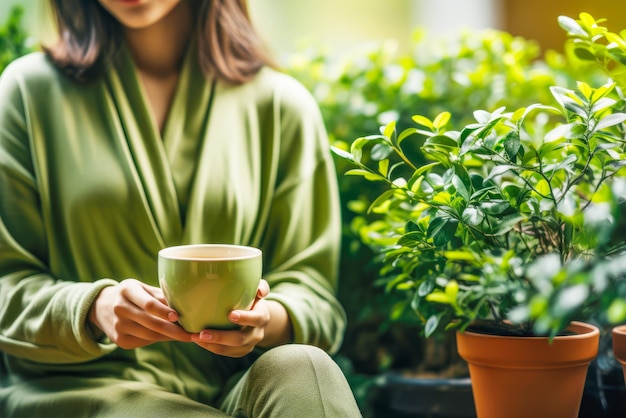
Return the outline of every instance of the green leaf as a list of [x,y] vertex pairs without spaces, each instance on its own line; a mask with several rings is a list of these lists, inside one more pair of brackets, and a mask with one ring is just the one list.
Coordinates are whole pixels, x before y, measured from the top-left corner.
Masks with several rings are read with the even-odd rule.
[[448,298],[448,299],[452,304],[456,305],[456,301],[458,294],[459,290],[459,286],[456,280],[451,280],[446,284],[445,289],[445,293]]
[[569,139],[577,137],[578,128],[581,124],[574,122],[575,123],[564,124],[557,126],[553,129],[545,134],[544,141],[548,143],[553,142],[559,139],[565,138]]
[[602,21],[601,19],[596,22],[596,21],[589,13],[585,12],[581,12],[579,15],[583,28],[588,28],[597,29],[598,27],[597,23],[599,23]]
[[379,173],[384,176],[387,177],[389,173],[389,161],[388,159],[384,159],[379,161],[378,168]]
[[[403,162],[398,162],[396,163],[388,169],[387,176],[387,178],[391,179],[392,177],[392,175],[397,168],[400,167],[404,166],[406,164]],[[382,160],[381,162],[387,161],[388,162],[390,160]],[[395,180],[394,183],[395,185]]]
[[522,116],[522,120],[526,118],[530,113],[536,110],[541,110],[548,111],[554,113],[561,113],[555,108],[554,107],[536,103],[531,105],[524,109],[523,115]]
[[478,123],[483,124],[488,124],[491,118],[491,113],[488,112],[484,110],[475,110],[473,113],[474,117]]
[[433,244],[438,247],[444,246],[451,241],[455,236],[457,227],[459,222],[457,220],[449,218],[445,219],[441,218],[434,218],[431,222],[428,229],[427,233],[428,237],[433,238]]
[[504,141],[504,145],[505,151],[509,159],[514,161],[521,147],[521,143],[519,133],[516,131],[512,131],[507,134]]
[[584,47],[579,46],[574,49],[574,52],[575,56],[582,60],[591,61],[595,61],[595,54],[589,50],[586,46]]
[[604,35],[609,42],[614,43],[620,48],[623,50],[626,50],[626,42],[623,37],[614,33],[608,32]]
[[577,86],[578,90],[582,93],[587,100],[591,98],[593,91],[591,87],[586,83],[581,81],[577,81]]
[[338,148],[334,146],[331,146],[331,151],[336,155],[341,158],[350,162],[355,163],[355,161],[352,155],[348,152],[342,149]]
[[609,82],[597,88],[594,93],[594,98],[599,101],[599,99],[604,97],[612,91],[615,87],[615,83],[611,82]]
[[603,97],[596,101],[595,101],[590,111],[594,114],[598,113],[603,110],[610,107],[614,106],[617,102],[613,99],[605,97]]
[[480,209],[485,213],[491,215],[497,215],[501,214],[511,207],[507,200],[500,200],[495,199],[487,201],[480,203]]
[[555,164],[546,165],[544,168],[544,173],[549,173],[557,171],[563,169],[569,172],[573,171],[574,164],[578,161],[578,156],[575,154],[570,154],[561,161]]
[[405,274],[400,274],[388,281],[385,287],[387,292],[388,291],[389,291],[400,286],[402,284],[410,280],[409,276]]
[[412,115],[412,120],[416,123],[422,126],[424,126],[432,130],[434,130],[434,126],[432,122],[427,118],[423,116],[419,115],[414,115],[413,117]]
[[432,292],[435,286],[435,283],[431,280],[427,280],[423,282],[422,282],[419,287],[417,292],[418,296],[423,298],[424,297],[428,294]]
[[430,337],[435,332],[438,327],[440,321],[440,317],[437,315],[431,315],[426,322],[424,330],[425,336],[426,337]]
[[414,171],[413,176],[419,176],[423,174],[432,168],[440,165],[440,163],[436,162],[432,163],[430,163],[422,166],[418,168]]
[[473,206],[469,206],[463,211],[462,216],[462,220],[467,224],[474,226],[480,225],[483,220],[485,216],[483,212],[479,209]]
[[623,123],[626,119],[626,114],[622,113],[616,113],[607,116],[601,119],[595,127],[595,130],[600,130]]
[[371,158],[375,161],[379,161],[387,158],[393,153],[393,149],[387,142],[381,142],[376,144],[372,147],[371,154]]
[[383,135],[387,138],[392,138],[395,132],[396,123],[394,120],[386,125],[383,131]]
[[513,122],[517,122],[522,119],[525,113],[526,109],[527,108],[520,108],[516,110],[515,110],[511,118],[511,119]]
[[344,174],[347,176],[361,176],[370,181],[384,181],[385,179],[386,178],[377,174],[364,169],[351,169]]
[[573,35],[587,38],[589,37],[586,31],[573,19],[569,17],[565,16],[558,16],[558,23],[561,27],[563,29],[571,35]]
[[[444,251],[443,254],[448,260],[465,261],[476,261],[476,257],[472,252],[468,251]],[[458,284],[457,286],[457,292],[458,290]]]
[[379,141],[383,137],[377,136],[371,136],[367,137],[360,137],[353,141],[350,147],[350,152],[354,158],[355,162],[360,163],[362,158],[363,148],[372,141]]
[[386,190],[374,200],[368,209],[368,213],[371,213],[372,210],[377,207],[381,205],[392,197],[394,193],[394,190]]
[[449,148],[458,148],[457,142],[453,139],[445,135],[435,135],[430,137],[425,141],[425,145],[437,146],[441,146]]
[[410,220],[409,221],[405,223],[405,227],[404,229],[406,233],[411,232],[415,232],[419,231],[419,227],[414,221]]
[[485,181],[487,181],[499,176],[500,176],[507,172],[511,170],[515,170],[517,167],[513,165],[498,165],[493,168],[485,179]]
[[449,206],[451,203],[453,199],[452,195],[449,192],[445,191],[441,191],[432,196],[432,201],[433,203],[438,205]]
[[470,200],[470,195],[469,191],[466,186],[458,175],[454,174],[452,178],[452,183],[456,190],[459,195],[467,202]]
[[450,299],[449,299],[447,294],[441,291],[437,290],[425,296],[425,299],[430,302],[432,302],[444,304],[450,304]]
[[556,86],[551,86],[550,90],[553,96],[559,103],[563,108],[569,111],[574,113],[583,118],[586,119],[587,115],[584,106],[578,101],[574,99],[575,93],[571,90]]
[[422,175],[427,171],[436,166],[440,165],[440,163],[431,163],[422,166],[413,172],[413,173],[407,184],[408,188],[411,190],[415,189],[413,187],[419,179],[423,178]]
[[397,244],[401,246],[406,247],[412,248],[417,246],[422,243],[423,235],[421,232],[410,232],[405,234],[399,239]]
[[443,112],[436,116],[436,117],[433,122],[433,127],[437,130],[439,130],[446,126],[449,121],[451,117],[451,116],[450,112]]
[[463,145],[467,139],[468,138],[477,130],[480,128],[480,125],[476,126],[472,126],[472,127],[467,126],[463,128],[459,137],[459,144]]
[[426,178],[427,182],[434,188],[439,188],[444,186],[445,184],[443,177],[438,174],[434,173],[427,173]]
[[461,180],[468,190],[472,190],[474,186],[472,182],[472,179],[466,167],[461,164],[457,163],[453,165],[454,171],[454,172]]
[[513,214],[505,217],[497,224],[493,228],[492,234],[497,235],[501,235],[505,234],[511,230],[516,225],[521,221],[525,220],[525,217],[517,214]]
[[397,139],[398,145],[399,145],[407,138],[417,133],[417,130],[414,128],[407,128],[402,131],[398,137],[398,141]]

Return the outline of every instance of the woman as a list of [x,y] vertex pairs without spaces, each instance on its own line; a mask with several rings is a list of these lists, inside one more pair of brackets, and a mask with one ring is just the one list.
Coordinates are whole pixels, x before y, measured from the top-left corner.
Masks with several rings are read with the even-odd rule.
[[[294,80],[272,69],[252,29],[244,0],[52,0],[60,37],[57,45],[15,61],[0,77],[0,352],[0,416],[130,416],[134,417],[177,416],[359,416],[359,412],[344,377],[326,353],[338,350],[345,324],[344,313],[334,294],[340,226],[335,178],[319,110],[310,95]],[[231,312],[230,320],[243,327],[238,331],[205,330],[191,335],[177,325],[177,313],[166,304],[156,278],[156,253],[163,247],[187,243],[234,243],[262,248],[266,269],[252,310]]]

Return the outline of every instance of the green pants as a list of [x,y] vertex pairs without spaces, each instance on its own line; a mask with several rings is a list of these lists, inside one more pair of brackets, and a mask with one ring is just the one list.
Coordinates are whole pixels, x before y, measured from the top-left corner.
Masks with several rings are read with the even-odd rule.
[[134,418],[213,417],[283,417],[288,418],[307,417],[361,417],[350,388],[339,368],[327,354],[315,347],[300,345],[285,345],[271,350],[260,356],[246,372],[234,378],[234,386],[218,401],[217,408],[193,400],[181,394],[173,393],[152,383],[107,377],[92,378],[69,376],[59,376],[34,379],[0,390],[0,416],[8,418],[55,417],[130,417]]

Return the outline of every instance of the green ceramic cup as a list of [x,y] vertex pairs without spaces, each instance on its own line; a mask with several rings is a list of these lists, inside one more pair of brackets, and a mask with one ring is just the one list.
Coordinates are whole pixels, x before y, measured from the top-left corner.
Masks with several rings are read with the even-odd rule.
[[200,244],[169,247],[158,251],[158,269],[159,283],[169,305],[178,312],[180,325],[189,332],[197,333],[204,329],[235,329],[238,327],[227,319],[229,312],[235,309],[249,309],[253,303],[262,274],[262,251],[256,248],[244,246],[216,244]]

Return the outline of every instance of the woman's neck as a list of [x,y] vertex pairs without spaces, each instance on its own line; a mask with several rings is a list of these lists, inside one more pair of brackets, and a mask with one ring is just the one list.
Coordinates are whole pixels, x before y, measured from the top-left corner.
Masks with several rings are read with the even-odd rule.
[[141,72],[156,78],[166,78],[178,73],[194,26],[193,12],[190,1],[182,1],[165,17],[155,24],[147,28],[137,29],[125,28],[125,37],[136,65]]

